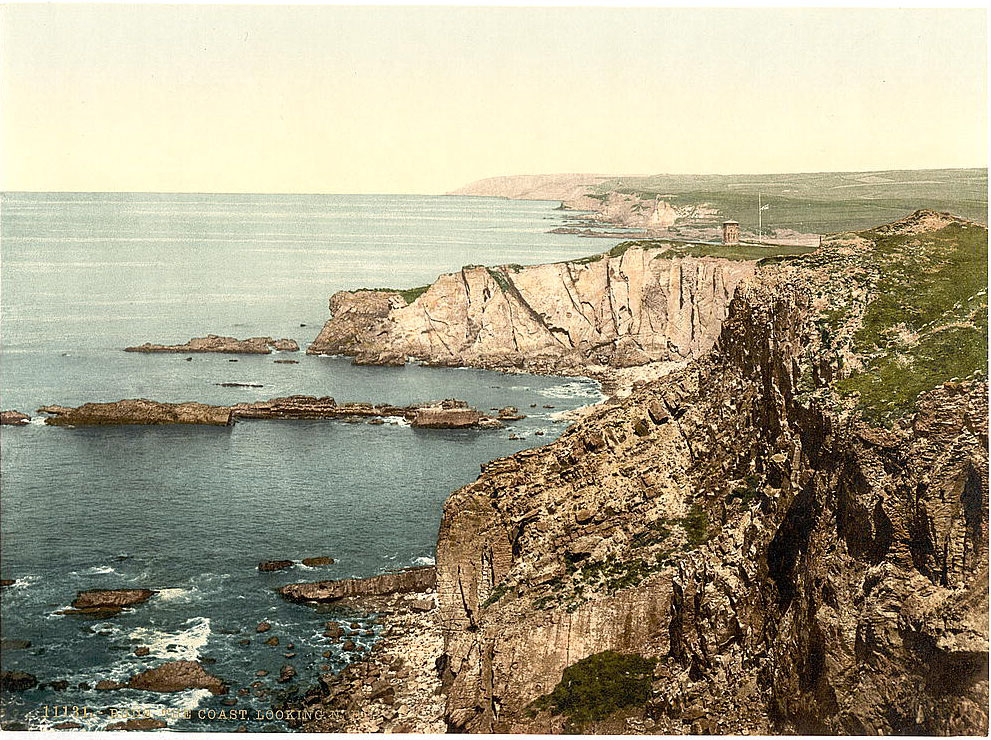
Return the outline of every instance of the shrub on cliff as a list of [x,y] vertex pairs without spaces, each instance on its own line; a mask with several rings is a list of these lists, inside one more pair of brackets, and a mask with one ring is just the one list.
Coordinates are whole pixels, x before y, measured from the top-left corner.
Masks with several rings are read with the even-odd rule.
[[564,714],[567,718],[565,731],[580,731],[583,723],[605,719],[616,710],[631,706],[641,706],[650,698],[653,670],[657,661],[637,655],[622,654],[614,651],[604,651],[581,660],[566,668],[559,683],[550,694],[539,698],[530,706],[534,709],[550,709],[552,714]]

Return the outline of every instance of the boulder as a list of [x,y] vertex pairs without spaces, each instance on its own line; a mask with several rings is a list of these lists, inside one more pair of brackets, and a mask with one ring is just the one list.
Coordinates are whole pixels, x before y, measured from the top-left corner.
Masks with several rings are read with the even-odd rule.
[[294,679],[297,674],[296,669],[292,666],[287,664],[282,666],[278,680],[279,683],[285,683]]
[[270,623],[263,621],[257,625],[256,630],[257,633],[261,633],[269,631],[271,627]]
[[123,689],[127,687],[126,684],[107,679],[98,681],[94,688],[99,691],[107,691]]
[[512,406],[509,406],[499,409],[497,419],[505,421],[519,420],[525,418],[525,415],[519,413],[517,407]]
[[222,680],[206,672],[199,662],[183,660],[166,663],[130,677],[127,683],[128,688],[148,691],[163,692],[174,692],[192,689],[206,689],[215,695],[227,693],[227,688]]

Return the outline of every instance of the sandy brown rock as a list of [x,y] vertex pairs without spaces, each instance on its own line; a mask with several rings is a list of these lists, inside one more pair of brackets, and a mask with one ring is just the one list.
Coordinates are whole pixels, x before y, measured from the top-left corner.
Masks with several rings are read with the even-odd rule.
[[754,263],[707,258],[657,259],[661,250],[630,248],[620,256],[536,266],[469,267],[441,277],[409,305],[396,293],[342,292],[331,297],[331,317],[307,353],[352,355],[366,361],[387,355],[418,358],[432,365],[527,369],[546,372],[586,372],[590,366],[625,367],[660,361],[681,361],[699,356],[713,345],[737,283],[754,273]]
[[28,415],[15,410],[8,410],[0,412],[0,425],[9,425],[22,426],[27,425],[32,418]]
[[257,568],[259,571],[268,572],[276,571],[290,568],[294,563],[290,560],[281,560],[277,561],[263,561],[258,564]]
[[157,353],[213,353],[236,354],[268,354],[274,351],[298,351],[298,344],[292,339],[280,339],[276,340],[270,337],[254,337],[247,339],[237,339],[233,337],[211,335],[204,337],[190,339],[186,344],[166,345],[149,343],[125,348],[126,352]]
[[302,558],[302,564],[308,567],[316,567],[334,564],[334,558],[327,556],[319,556],[315,557]]
[[192,689],[207,689],[216,695],[227,693],[227,688],[222,680],[208,673],[199,662],[181,660],[167,663],[130,677],[127,683],[128,688],[159,692],[174,692]]

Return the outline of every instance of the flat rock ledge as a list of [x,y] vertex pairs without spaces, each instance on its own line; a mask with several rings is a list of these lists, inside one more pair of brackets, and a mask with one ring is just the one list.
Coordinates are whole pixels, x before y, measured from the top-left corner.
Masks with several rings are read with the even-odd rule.
[[436,571],[434,566],[419,566],[368,578],[332,580],[316,582],[289,584],[278,589],[278,593],[289,601],[297,603],[330,603],[346,599],[368,600],[397,594],[426,593],[436,588]]
[[41,407],[37,412],[49,415],[45,420],[47,425],[64,426],[146,425],[183,424],[229,426],[240,420],[282,420],[333,419],[382,423],[382,418],[393,417],[405,419],[414,427],[429,429],[494,428],[502,423],[468,406],[466,402],[454,399],[406,406],[354,402],[339,404],[331,397],[317,397],[297,395],[250,403],[241,403],[228,406],[216,406],[193,402],[170,403],[139,399],[127,399],[114,402],[88,403],[78,407],[55,405]]
[[69,608],[56,613],[71,616],[77,615],[95,618],[105,618],[118,615],[122,610],[148,601],[157,591],[146,589],[112,589],[108,590],[90,590],[78,592],[76,597]]
[[294,339],[274,339],[270,337],[253,337],[245,339],[210,334],[206,337],[192,338],[186,344],[168,345],[146,343],[139,346],[126,347],[123,351],[130,352],[153,353],[212,353],[235,354],[269,354],[274,351],[289,352],[299,352],[299,346]]
[[8,425],[23,426],[29,424],[31,419],[29,415],[23,413],[15,410],[7,410],[0,412],[0,425]]

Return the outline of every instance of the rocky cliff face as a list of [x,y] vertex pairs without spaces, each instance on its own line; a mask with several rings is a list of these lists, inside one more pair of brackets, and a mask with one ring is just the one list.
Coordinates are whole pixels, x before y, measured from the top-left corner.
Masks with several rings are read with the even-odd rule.
[[988,515],[987,298],[987,230],[940,214],[922,213],[885,229],[831,238],[817,254],[762,267],[737,289],[713,352],[576,424],[551,445],[487,464],[479,480],[452,495],[445,507],[437,554],[437,580],[445,648],[446,721],[452,730],[487,732],[640,732],[926,734],[986,734],[988,723]]
[[358,291],[337,293],[331,300],[332,316],[307,352],[354,355],[359,363],[394,364],[413,357],[435,365],[517,368],[548,372],[587,372],[590,366],[625,367],[656,361],[678,361],[698,357],[713,346],[737,284],[754,273],[756,263],[706,258],[671,258],[661,250],[632,247],[618,254],[607,254],[575,261],[536,266],[466,267],[457,273],[444,275],[408,305],[399,292]]

